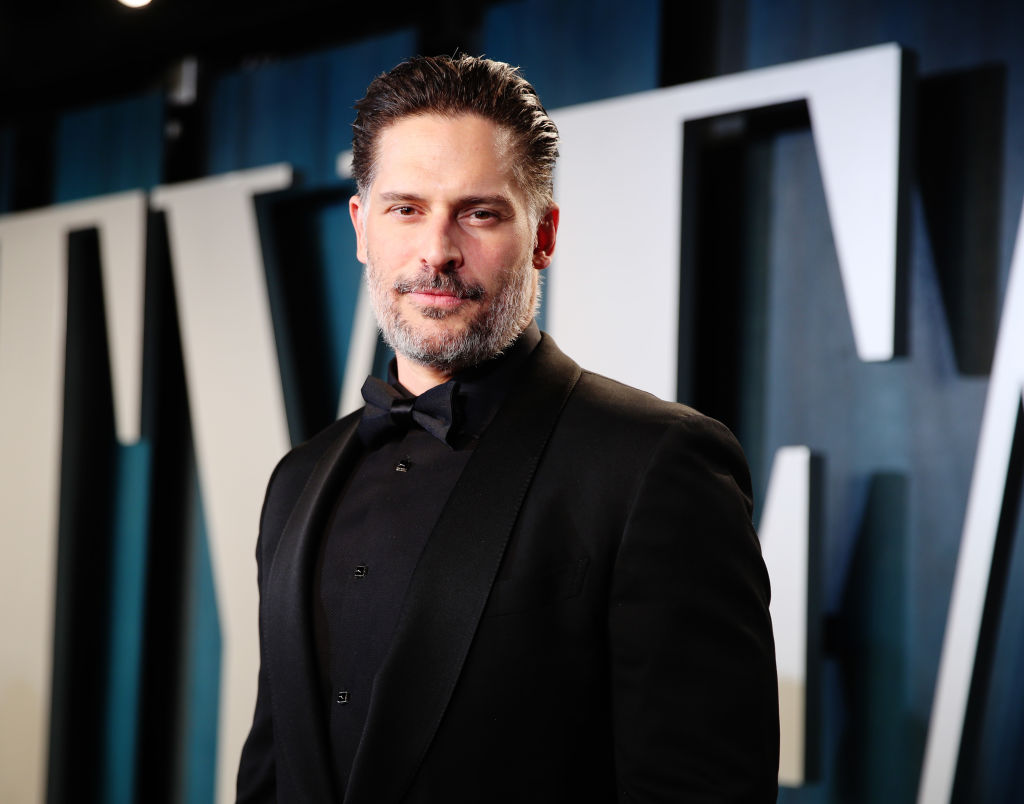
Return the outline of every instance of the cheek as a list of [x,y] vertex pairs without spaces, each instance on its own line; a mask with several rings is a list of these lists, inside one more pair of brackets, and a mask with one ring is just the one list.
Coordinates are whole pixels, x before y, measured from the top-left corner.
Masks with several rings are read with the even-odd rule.
[[391,236],[381,232],[375,232],[366,239],[368,255],[380,271],[387,272],[400,269],[412,260],[413,250],[404,238]]
[[479,240],[463,251],[468,266],[476,266],[479,273],[491,276],[519,267],[531,261],[532,253],[532,242],[524,237],[498,238],[492,240]]

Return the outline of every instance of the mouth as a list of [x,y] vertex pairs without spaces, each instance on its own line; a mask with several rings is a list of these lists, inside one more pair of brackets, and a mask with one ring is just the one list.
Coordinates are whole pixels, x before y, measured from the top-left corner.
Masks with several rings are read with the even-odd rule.
[[406,294],[413,302],[419,305],[439,308],[444,309],[453,309],[461,305],[469,297],[449,292],[430,290],[422,290],[420,291],[407,291]]
[[476,301],[484,298],[485,292],[481,286],[467,284],[454,275],[445,274],[434,276],[430,281],[398,281],[393,288],[398,294],[408,296],[413,303],[420,307],[439,311],[452,311],[469,301]]

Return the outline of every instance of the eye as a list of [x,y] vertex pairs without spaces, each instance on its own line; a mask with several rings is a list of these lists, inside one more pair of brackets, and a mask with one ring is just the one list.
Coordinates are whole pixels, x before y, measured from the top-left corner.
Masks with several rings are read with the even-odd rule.
[[487,222],[499,219],[499,215],[495,211],[487,209],[474,209],[469,212],[467,217],[474,222]]
[[410,216],[415,214],[415,210],[412,206],[406,205],[401,205],[392,208],[392,212],[400,216]]

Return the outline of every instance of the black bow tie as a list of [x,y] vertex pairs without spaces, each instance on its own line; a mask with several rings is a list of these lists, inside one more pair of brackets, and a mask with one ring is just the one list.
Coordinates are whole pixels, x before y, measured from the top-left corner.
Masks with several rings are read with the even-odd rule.
[[405,397],[390,384],[372,376],[367,378],[361,390],[366,405],[359,426],[359,431],[365,442],[369,444],[395,431],[404,431],[415,424],[445,443],[449,443],[449,437],[452,433],[455,395],[458,385],[454,380],[432,388],[417,397]]

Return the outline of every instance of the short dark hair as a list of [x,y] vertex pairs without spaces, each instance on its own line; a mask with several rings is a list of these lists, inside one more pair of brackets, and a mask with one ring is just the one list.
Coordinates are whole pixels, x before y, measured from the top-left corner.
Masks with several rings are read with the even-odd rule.
[[403,62],[372,80],[364,97],[355,104],[357,115],[353,124],[353,172],[360,194],[365,196],[375,178],[379,135],[386,128],[402,118],[413,115],[434,114],[452,117],[464,114],[477,114],[505,128],[513,135],[518,151],[514,164],[515,178],[537,212],[544,212],[553,204],[552,175],[558,152],[558,131],[531,84],[522,77],[518,68],[502,62],[462,54],[458,56],[416,57]]

